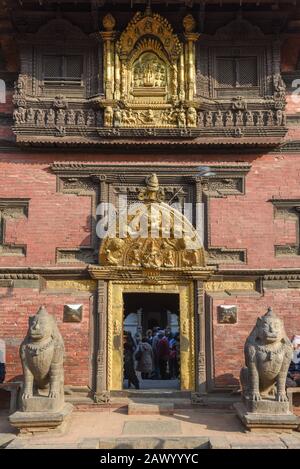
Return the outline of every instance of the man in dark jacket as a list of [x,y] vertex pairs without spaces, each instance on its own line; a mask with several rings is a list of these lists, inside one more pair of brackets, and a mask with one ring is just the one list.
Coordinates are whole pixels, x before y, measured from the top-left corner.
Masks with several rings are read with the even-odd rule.
[[157,351],[158,361],[161,379],[163,379],[163,380],[168,378],[167,373],[167,365],[169,360],[170,354],[170,350],[168,338],[165,336],[165,332],[161,330],[158,334],[158,336],[159,340],[157,346]]
[[130,388],[132,383],[134,385],[136,389],[139,389],[139,381],[136,375],[134,367],[134,359],[133,355],[136,349],[132,336],[130,332],[125,332],[124,335],[124,374],[125,376],[128,380],[128,388]]

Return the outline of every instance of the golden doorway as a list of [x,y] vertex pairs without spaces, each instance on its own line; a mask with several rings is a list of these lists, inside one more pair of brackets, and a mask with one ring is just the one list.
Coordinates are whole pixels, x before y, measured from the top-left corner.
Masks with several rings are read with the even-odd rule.
[[193,283],[186,283],[155,285],[145,285],[130,283],[116,282],[110,281],[108,289],[108,338],[107,342],[108,352],[107,374],[108,388],[111,391],[118,391],[123,389],[123,357],[124,303],[124,295],[129,293],[140,294],[176,294],[179,298],[179,315],[180,337],[180,389],[183,391],[195,391],[195,365],[194,322],[194,292]]

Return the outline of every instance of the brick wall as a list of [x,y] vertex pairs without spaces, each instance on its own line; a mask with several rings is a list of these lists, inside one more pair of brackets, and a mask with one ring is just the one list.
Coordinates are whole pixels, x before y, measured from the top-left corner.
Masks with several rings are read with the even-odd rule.
[[[56,317],[57,323],[63,337],[65,346],[65,362],[64,366],[65,374],[65,384],[71,384],[81,386],[85,386],[90,385],[90,378],[91,374],[90,365],[91,350],[90,349],[90,333],[89,328],[90,316],[93,306],[93,298],[90,293],[43,292],[40,292],[36,289],[28,289],[18,288],[12,293],[6,288],[0,288],[0,319],[1,329],[0,334],[1,338],[5,340],[6,346],[6,356],[7,366],[6,381],[17,378],[22,373],[22,369],[19,354],[19,346],[26,334],[28,326],[28,318],[36,313],[39,307],[44,304],[50,314],[52,314]],[[83,304],[83,318],[81,323],[63,323],[63,308],[64,304]]]
[[[240,369],[244,364],[244,347],[245,341],[255,324],[257,318],[266,313],[268,307],[271,306],[273,310],[284,322],[288,337],[290,338],[295,334],[300,334],[300,323],[299,319],[300,309],[300,290],[294,289],[277,290],[266,290],[263,296],[259,297],[255,296],[233,296],[228,299],[214,299],[212,308],[213,322],[214,372],[216,386],[233,385],[238,383]],[[217,319],[217,307],[222,304],[226,305],[237,305],[238,309],[238,322],[235,324],[218,324]]]
[[[242,161],[251,163],[252,167],[246,178],[246,195],[211,199],[210,208],[211,245],[247,250],[249,268],[270,268],[300,267],[299,255],[285,258],[274,257],[274,245],[297,241],[296,222],[290,221],[274,220],[274,213],[271,199],[299,199],[300,161],[296,154],[242,155],[214,155],[205,158],[195,155],[145,155],[141,156],[119,155],[99,155],[88,159],[94,161],[110,162],[140,164],[145,161],[159,164],[182,165],[208,164],[212,163]],[[91,197],[56,193],[56,178],[49,169],[49,165],[55,160],[67,161],[69,155],[65,154],[60,158],[56,155],[43,155],[27,156],[23,154],[0,155],[0,198],[30,198],[28,218],[8,220],[6,228],[6,242],[27,245],[27,257],[0,256],[0,266],[43,266],[55,264],[56,248],[75,248],[89,245],[91,224]],[[84,155],[80,155],[75,159],[73,154],[73,160],[82,160]]]

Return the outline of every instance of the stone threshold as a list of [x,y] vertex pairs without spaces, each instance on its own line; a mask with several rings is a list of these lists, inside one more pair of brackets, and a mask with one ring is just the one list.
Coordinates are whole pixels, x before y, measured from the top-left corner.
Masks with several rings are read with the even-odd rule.
[[6,449],[24,449],[28,448],[33,449],[83,449],[87,450],[94,449],[104,450],[114,449],[200,449],[263,449],[300,449],[300,436],[284,434],[268,438],[263,434],[249,438],[245,435],[241,438],[228,437],[224,436],[196,436],[186,437],[182,436],[178,437],[131,437],[105,438],[101,439],[97,438],[84,438],[78,443],[70,443],[44,444],[46,443],[39,444],[32,439],[16,438],[6,446]]

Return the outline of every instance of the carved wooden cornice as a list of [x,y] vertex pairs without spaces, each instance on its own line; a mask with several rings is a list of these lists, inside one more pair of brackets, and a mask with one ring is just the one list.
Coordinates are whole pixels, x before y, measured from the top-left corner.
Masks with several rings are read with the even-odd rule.
[[[24,281],[29,282],[39,282],[40,288],[44,288],[44,282],[47,280],[87,280],[90,278],[100,278],[110,280],[137,281],[141,279],[141,272],[137,269],[132,269],[129,273],[127,268],[119,268],[115,271],[108,267],[93,266],[76,267],[66,266],[40,267],[0,267],[0,287],[10,287],[15,286]],[[206,280],[213,282],[255,282],[257,286],[257,291],[262,291],[262,288],[300,288],[300,269],[247,269],[243,268],[227,269],[215,267],[202,270],[194,270],[188,272],[189,268],[184,272],[180,269],[174,270],[174,275],[170,275],[167,271],[160,270],[159,277],[164,281],[174,281],[174,278],[184,280],[197,278],[201,280],[206,272],[207,276]],[[154,273],[144,271],[144,279],[146,282],[148,274],[149,281],[154,281],[159,272]]]
[[158,284],[170,281],[174,281],[175,279],[183,281],[190,280],[208,280],[213,274],[215,270],[214,268],[175,268],[169,269],[165,268],[153,269],[147,269],[122,267],[100,266],[90,265],[88,270],[92,278],[99,280],[101,279],[125,281],[135,281],[139,280],[145,283]]
[[[187,150],[192,154],[198,153],[201,146],[193,145],[182,142],[177,145],[171,142],[165,145],[161,145],[154,142],[150,146],[143,142],[140,147],[138,140],[134,145],[130,145],[119,142],[114,142],[110,145],[108,141],[104,146],[99,145],[95,145],[72,147],[72,151],[81,154],[87,151],[91,154],[101,151],[108,154],[118,151],[120,155],[128,152],[129,147],[134,154],[138,154],[140,150],[148,151],[158,150],[163,151],[167,154],[178,154]],[[300,140],[293,140],[282,143],[277,146],[257,146],[253,145],[252,147],[242,146],[233,147],[229,145],[216,146],[208,147],[210,146],[203,147],[207,155],[218,150],[220,154],[224,155],[229,154],[238,154],[242,148],[244,152],[251,153],[259,151],[265,148],[272,154],[284,153],[289,154],[294,154],[296,158],[300,152]],[[2,140],[0,147],[0,151],[4,153],[9,153],[28,154],[32,156],[36,154],[40,154],[41,146],[39,143],[24,145],[16,145],[15,139],[6,140]],[[55,146],[58,154],[65,154],[65,144],[60,147],[52,143],[47,147],[43,147],[44,151],[48,151]]]
[[71,138],[62,136],[56,137],[43,137],[37,135],[33,136],[17,136],[16,141],[23,148],[34,147],[39,148],[44,147],[49,148],[67,148],[74,150],[98,149],[126,152],[130,149],[134,151],[145,150],[166,150],[179,152],[189,150],[187,151],[198,152],[201,148],[210,151],[214,151],[218,149],[227,151],[236,147],[236,151],[243,149],[251,151],[262,149],[275,149],[280,143],[283,136],[271,137],[261,137],[243,138],[243,137],[231,139],[217,138],[214,139],[208,138],[202,140],[186,141],[185,139],[177,140],[147,139],[147,140],[132,138],[134,139],[122,139],[118,140],[112,139],[107,139],[93,140],[82,137],[75,137]]
[[[51,171],[61,177],[89,177],[94,178],[94,182],[90,182],[86,181],[86,190],[93,190],[88,184],[95,184],[102,179],[109,183],[137,184],[142,182],[149,172],[153,172],[154,168],[159,175],[160,182],[169,184],[172,182],[177,184],[181,184],[185,182],[195,182],[199,174],[198,164],[193,167],[181,167],[174,171],[172,166],[159,164],[159,166],[153,165],[134,166],[126,165],[126,172],[120,174],[121,165],[103,165],[99,163],[63,162],[54,162],[51,166]],[[222,178],[229,180],[232,177],[243,177],[251,170],[251,164],[242,162],[233,163],[210,164],[209,166],[215,175],[209,179],[203,178],[204,190],[209,193],[213,192],[217,192],[219,188],[211,187],[211,182],[215,182]],[[224,186],[224,194],[228,191],[233,191],[233,196],[244,191],[243,186],[239,189],[233,190],[233,188],[226,185],[226,180]]]

